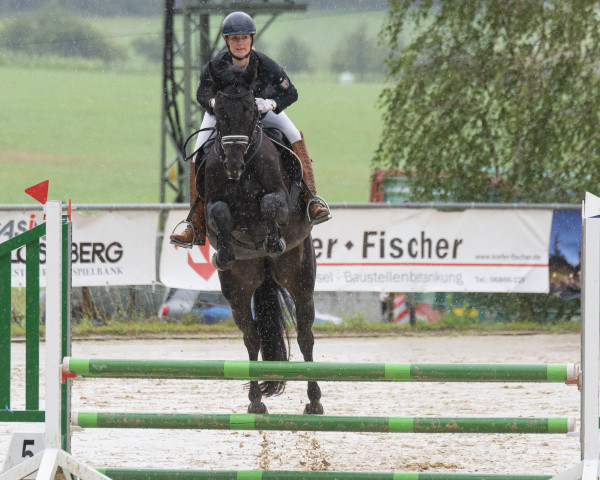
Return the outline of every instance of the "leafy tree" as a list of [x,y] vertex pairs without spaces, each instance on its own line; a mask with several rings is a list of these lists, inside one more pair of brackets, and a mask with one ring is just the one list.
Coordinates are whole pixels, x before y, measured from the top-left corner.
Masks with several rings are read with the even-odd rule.
[[331,69],[335,72],[351,72],[359,75],[362,80],[366,73],[384,73],[385,69],[384,57],[382,51],[378,46],[376,38],[369,38],[367,34],[367,28],[366,23],[360,23],[354,30],[350,32],[335,47],[331,57]]
[[[390,85],[381,94],[385,127],[374,160],[375,167],[412,171],[411,190],[415,200],[488,201],[492,189],[495,201],[560,202],[579,202],[586,190],[598,191],[600,171],[597,167],[600,159],[600,98],[599,77],[600,41],[599,2],[590,0],[485,0],[457,2],[453,0],[390,0],[389,18],[380,35],[392,54],[388,61]],[[401,42],[407,26],[414,28],[412,42],[401,51]]]
[[278,56],[278,60],[287,71],[294,72],[307,72],[312,70],[312,66],[309,61],[311,54],[310,49],[305,42],[299,40],[295,37],[291,36],[284,41],[282,45]]
[[77,57],[99,59],[106,61],[118,60],[126,57],[124,53],[104,40],[100,34],[84,21],[70,16],[60,9],[54,8],[46,8],[35,14],[20,15],[11,20],[0,33],[0,46],[10,51],[39,56],[46,55],[54,55],[66,57]]

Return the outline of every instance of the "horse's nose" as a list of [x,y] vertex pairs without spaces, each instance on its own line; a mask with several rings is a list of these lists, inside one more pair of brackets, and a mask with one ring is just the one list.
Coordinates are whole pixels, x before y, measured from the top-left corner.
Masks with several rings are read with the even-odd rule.
[[224,164],[227,177],[231,180],[239,180],[242,174],[244,167],[243,162],[234,157],[226,156]]
[[226,174],[228,178],[228,179],[238,181],[241,176],[243,170],[240,166],[231,164],[226,162],[225,166]]
[[227,174],[228,178],[235,181],[239,180],[241,176],[241,170],[237,169],[236,170],[230,171],[228,169]]

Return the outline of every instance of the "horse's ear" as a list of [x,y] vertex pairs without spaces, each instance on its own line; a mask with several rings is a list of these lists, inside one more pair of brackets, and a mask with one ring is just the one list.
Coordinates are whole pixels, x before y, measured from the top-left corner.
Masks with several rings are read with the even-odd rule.
[[245,71],[244,78],[245,82],[249,87],[256,78],[257,74],[257,66],[258,62],[256,56],[251,54],[249,60],[249,62]]

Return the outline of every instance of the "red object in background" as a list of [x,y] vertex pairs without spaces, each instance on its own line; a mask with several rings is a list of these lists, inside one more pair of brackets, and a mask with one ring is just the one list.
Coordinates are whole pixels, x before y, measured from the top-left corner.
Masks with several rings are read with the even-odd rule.
[[393,300],[393,322],[401,324],[409,323],[409,317],[410,311],[409,307],[405,303],[405,294],[395,294]]
[[[393,322],[399,324],[408,324],[410,321],[410,309],[406,303],[406,294],[398,293],[394,295],[393,306]],[[442,311],[436,310],[428,303],[417,303],[415,306],[415,319],[425,321],[429,323],[435,323],[442,317],[443,313]]]
[[210,245],[207,240],[205,246],[196,246],[193,248],[198,248],[201,252],[206,262],[195,262],[190,252],[187,253],[188,259],[188,265],[203,279],[208,281],[212,275],[216,272],[216,268],[213,265],[210,259],[209,253],[210,249]]
[[385,177],[388,173],[387,170],[383,170],[379,169],[381,170],[377,170],[373,176],[370,193],[369,202],[384,202],[384,190],[383,181]]
[[42,204],[46,204],[48,196],[49,180],[45,180],[35,185],[25,189],[25,194],[26,193],[36,200]]
[[402,178],[406,176],[402,170],[393,170],[379,169],[373,173],[372,178],[370,191],[369,202],[384,202],[386,192],[384,183],[386,178],[391,177],[400,177]]

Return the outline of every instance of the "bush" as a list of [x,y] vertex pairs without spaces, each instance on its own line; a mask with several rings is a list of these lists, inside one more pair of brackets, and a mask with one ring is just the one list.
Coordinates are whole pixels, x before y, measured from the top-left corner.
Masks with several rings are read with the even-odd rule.
[[580,319],[580,302],[579,298],[563,300],[557,296],[550,294],[486,293],[470,293],[466,294],[452,294],[452,307],[470,307],[480,312],[480,320],[510,323],[529,322],[542,325],[548,325],[574,321]]
[[161,39],[156,38],[152,39],[148,38],[136,38],[132,43],[133,48],[138,55],[149,61],[158,63],[162,61],[163,51],[163,47]]
[[15,53],[22,53],[34,56],[54,55],[64,57],[78,57],[90,59],[98,59],[108,62],[126,58],[125,54],[119,49],[105,41],[102,36],[83,20],[70,16],[63,11],[54,8],[44,10],[38,13],[18,16],[8,23],[0,34],[0,45],[5,49]]

